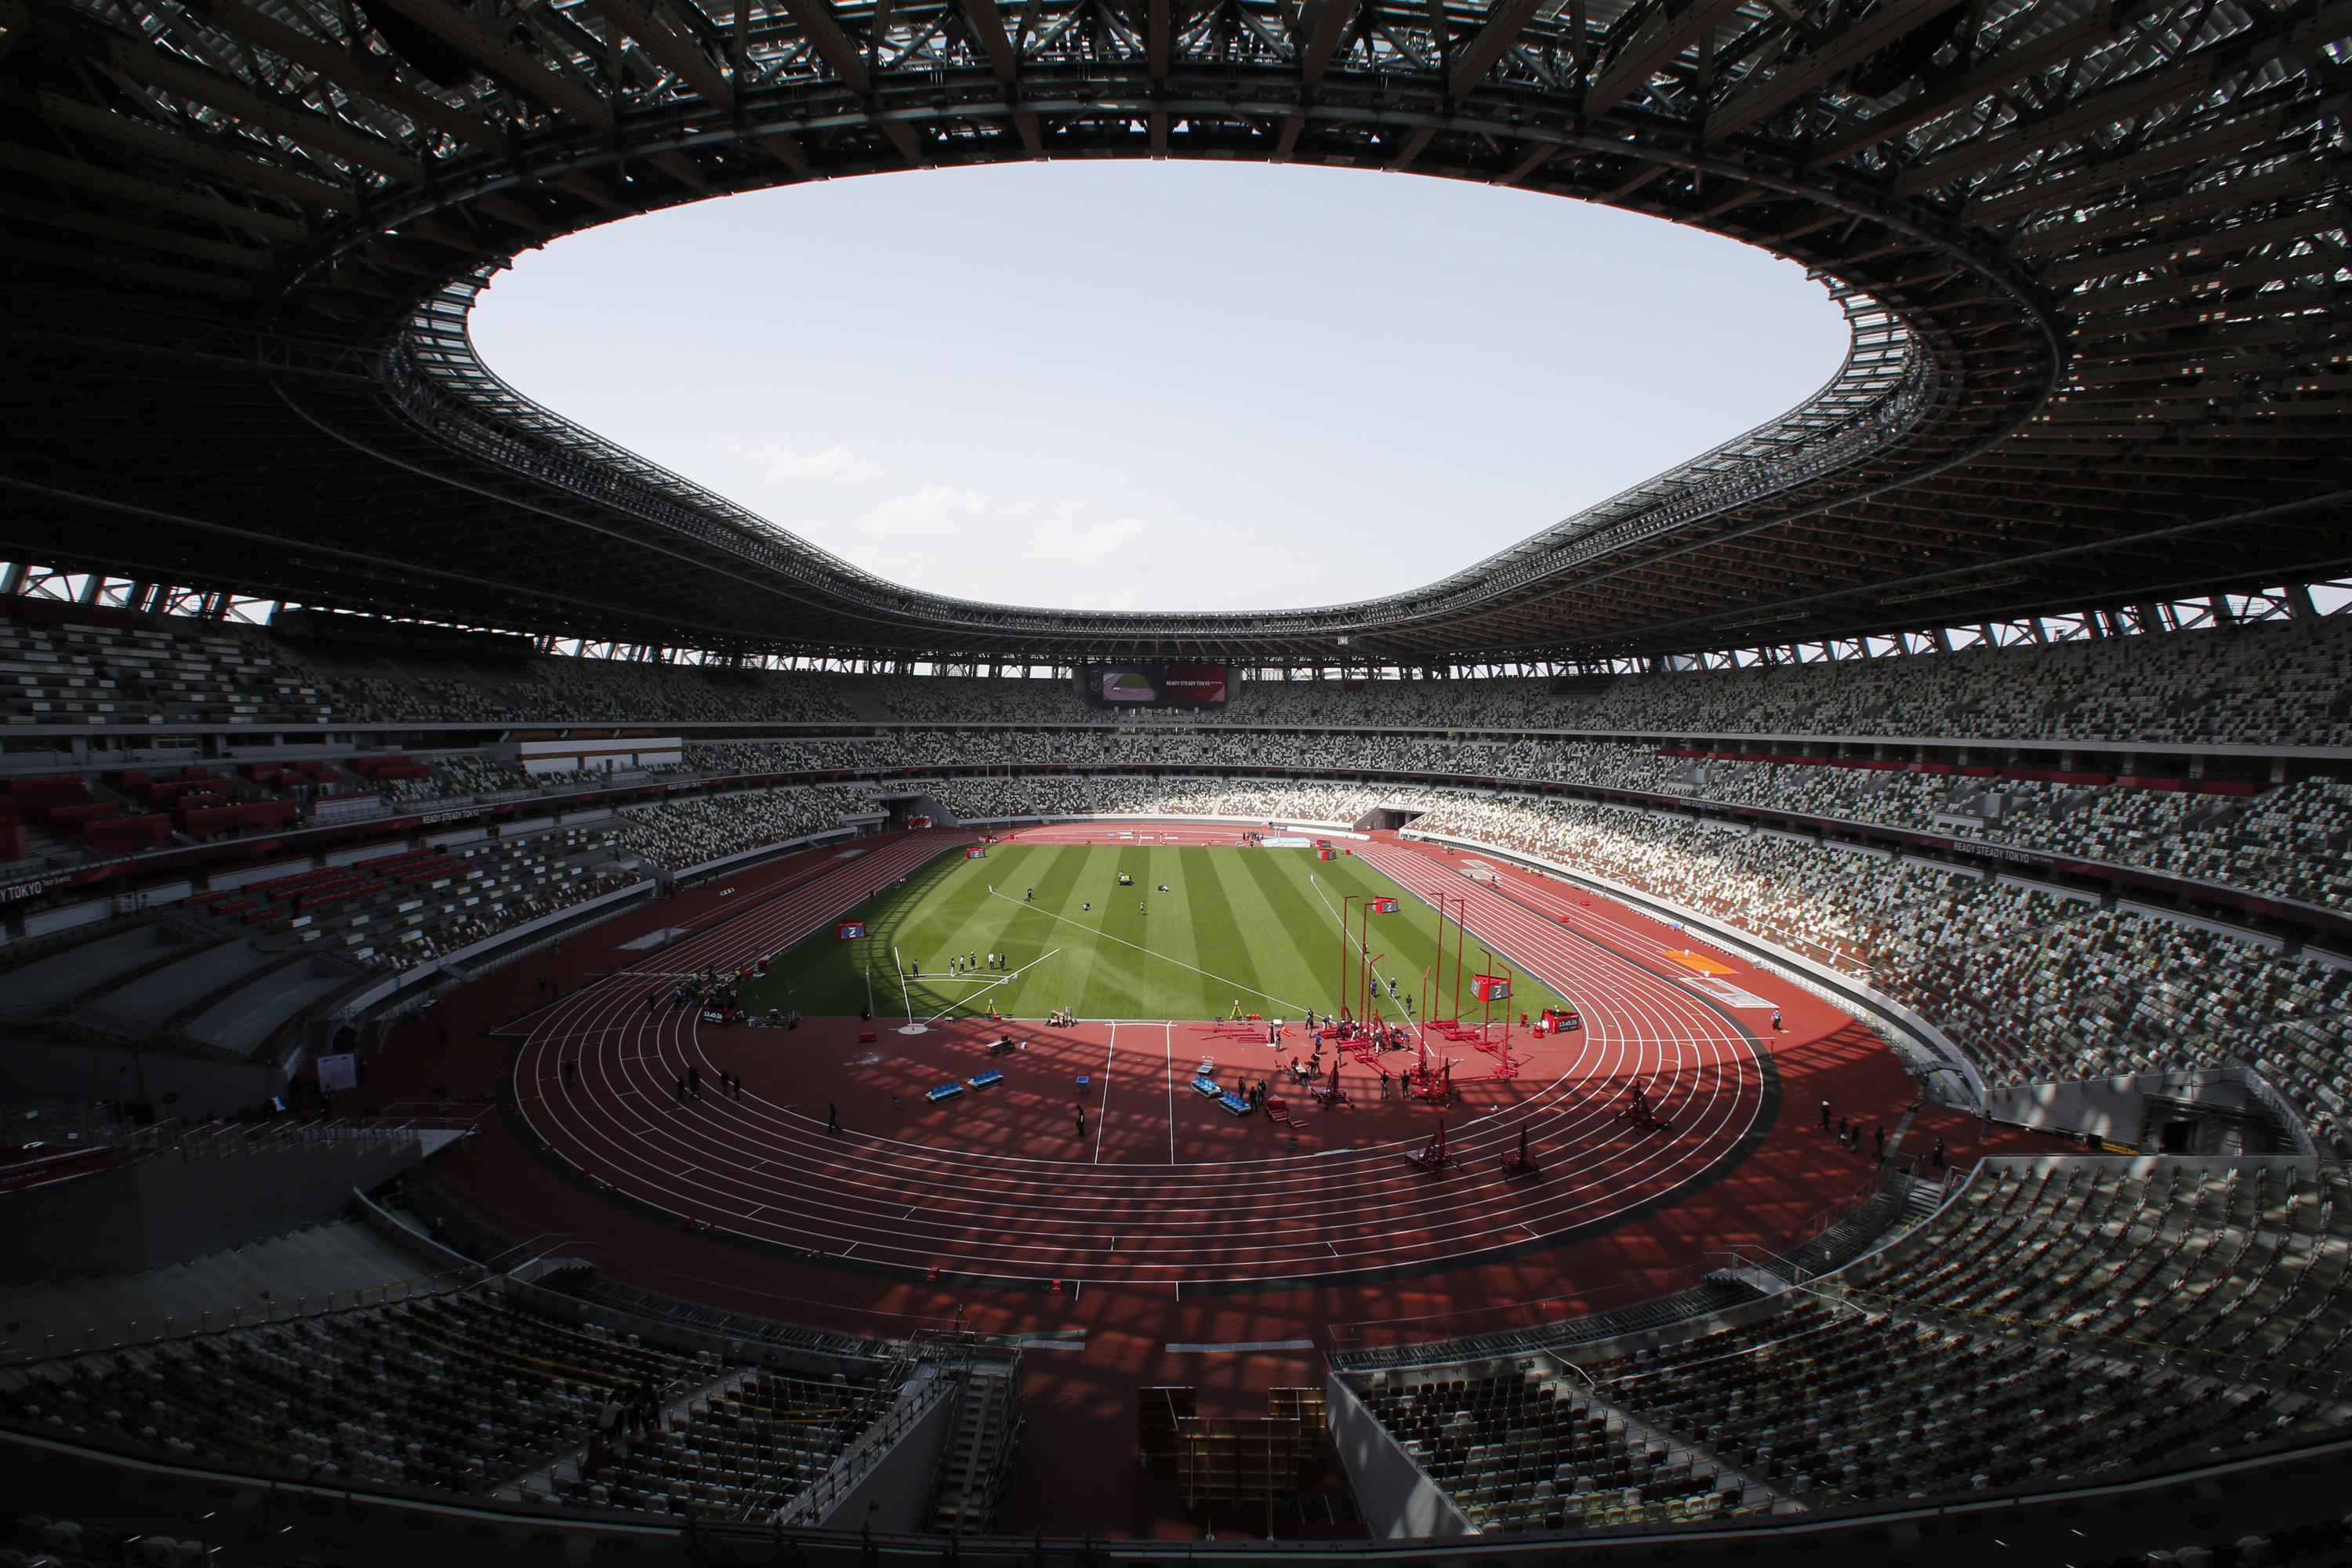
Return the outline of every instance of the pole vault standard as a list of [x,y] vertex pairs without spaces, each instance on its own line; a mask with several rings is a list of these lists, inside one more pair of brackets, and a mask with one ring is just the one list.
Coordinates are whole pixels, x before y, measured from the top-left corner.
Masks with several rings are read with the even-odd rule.
[[902,987],[902,1001],[906,1008],[907,1023],[898,1032],[903,1035],[918,1035],[927,1032],[925,1026],[916,1021],[911,1010],[911,998],[906,969],[894,943],[892,947],[894,964],[898,968]]
[[1369,923],[1373,906],[1372,900],[1367,897],[1359,914],[1358,953],[1360,962],[1359,990],[1360,999],[1357,1013],[1359,1019],[1369,1024],[1372,1016],[1372,963],[1369,942]]
[[1428,1022],[1441,1017],[1441,991],[1444,973],[1444,956],[1445,917],[1444,902],[1444,895],[1438,894],[1437,943],[1436,954],[1433,966],[1424,972],[1424,1032]]
[[1465,897],[1454,900],[1454,1023],[1460,1023],[1463,1018],[1463,942],[1470,940],[1470,901]]
[[1491,952],[1480,944],[1483,961],[1482,974],[1483,983],[1477,986],[1482,1001],[1482,1020],[1480,1037],[1482,1043],[1488,1039],[1491,1024],[1492,986],[1490,982],[1496,969]]
[[1350,934],[1347,929],[1349,906],[1362,895],[1349,894],[1343,898],[1340,911],[1340,961],[1339,984],[1334,994],[1334,1004],[1343,1015],[1348,1011],[1350,994],[1349,980],[1349,956]]

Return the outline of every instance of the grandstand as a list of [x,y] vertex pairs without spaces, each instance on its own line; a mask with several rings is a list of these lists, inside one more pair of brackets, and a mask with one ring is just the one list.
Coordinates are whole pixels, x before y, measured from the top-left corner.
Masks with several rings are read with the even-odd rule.
[[[833,1564],[1360,1561],[2312,1564],[2352,1560],[2340,1472],[2352,1438],[2352,689],[2344,106],[2352,8],[2335,0],[1436,0],[1425,6],[769,0],[0,0],[0,1563],[372,1567],[420,1561]],[[1798,408],[1501,552],[1391,597],[1264,614],[1062,611],[950,598],[877,578],[527,400],[475,355],[467,312],[521,250],[681,201],[888,170],[1077,158],[1244,159],[1412,172],[1599,202],[1755,244],[1823,280],[1851,334],[1838,374]]]

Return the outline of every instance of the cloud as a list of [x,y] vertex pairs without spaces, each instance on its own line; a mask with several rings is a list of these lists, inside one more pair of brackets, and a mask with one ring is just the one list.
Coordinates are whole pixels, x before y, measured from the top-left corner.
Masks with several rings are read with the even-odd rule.
[[734,473],[717,488],[809,542],[897,583],[960,597],[1037,606],[1121,610],[1223,606],[1252,596],[1248,576],[1235,570],[1248,542],[1238,531],[1171,525],[1085,492],[1005,493],[959,480],[925,476],[895,477],[844,442],[805,448],[788,442],[721,436],[717,443]]
[[723,455],[755,481],[766,485],[788,487],[814,484],[846,489],[869,488],[886,478],[883,468],[843,442],[805,448],[790,442],[774,440],[749,441],[723,434],[719,439]]

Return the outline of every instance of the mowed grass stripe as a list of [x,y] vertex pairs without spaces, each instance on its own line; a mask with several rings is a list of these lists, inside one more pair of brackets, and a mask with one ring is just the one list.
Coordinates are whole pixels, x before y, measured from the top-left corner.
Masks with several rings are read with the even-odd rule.
[[[1207,879],[1201,850],[1161,846],[1153,847],[1139,879],[1150,902],[1149,945],[1173,963],[1210,968],[1202,958],[1202,932],[1194,907],[1194,889]],[[1200,976],[1192,975],[1194,984],[1185,994],[1199,995]],[[1164,1005],[1167,996],[1154,996],[1151,1001]],[[1163,883],[1171,890],[1164,894],[1159,890]],[[1170,1017],[1195,1016],[1191,1014],[1169,1014]],[[1190,970],[1177,969],[1172,973],[1189,974]]]
[[[909,987],[916,1016],[984,1015],[992,1001],[1007,1017],[1038,1018],[1059,1006],[1086,1016],[1153,1020],[1224,1017],[1238,993],[1245,1011],[1290,1016],[1309,1005],[1319,1014],[1335,1010],[1340,932],[1332,912],[1349,894],[1399,897],[1402,912],[1370,920],[1371,948],[1387,955],[1380,969],[1417,998],[1416,1015],[1430,1016],[1421,976],[1436,954],[1433,910],[1364,862],[1347,856],[1324,863],[1308,852],[1119,843],[1087,846],[999,846],[980,861],[951,854],[885,889],[860,912],[871,935],[864,942],[836,942],[827,928],[790,952],[745,997],[755,1010],[795,1005],[812,1016],[854,1015],[866,995],[862,964],[872,962],[875,1009],[887,1019],[905,1011],[891,948],[924,972]],[[950,955],[1005,952],[1022,978],[983,969],[968,980],[946,977]],[[1556,999],[1532,977],[1522,973],[1512,1012],[1532,1011]],[[1116,886],[1119,868],[1135,874],[1136,887]],[[1465,976],[1476,964],[1475,933]]]
[[1077,997],[1094,963],[1094,944],[1084,931],[1053,919],[1067,904],[1070,914],[1077,914],[1077,887],[1086,875],[1087,852],[1056,853],[1045,848],[990,848],[989,857],[1007,856],[1007,876],[995,880],[998,894],[1022,901],[1019,910],[996,902],[1004,912],[1004,949],[1022,975],[995,996],[996,1008],[1013,1018],[1039,1018],[1061,1005],[1077,1009]]
[[1307,881],[1308,867],[1322,867],[1311,850],[1277,849],[1239,853],[1235,857],[1258,892],[1262,930],[1252,938],[1260,952],[1283,955],[1273,963],[1301,977],[1289,987],[1288,995],[1321,1013],[1334,1010],[1336,966],[1341,939],[1339,925]]
[[[1274,851],[1252,850],[1221,853],[1203,849],[1227,906],[1225,921],[1213,931],[1207,948],[1220,962],[1203,966],[1246,982],[1256,993],[1242,994],[1243,1012],[1297,1011],[1314,1005],[1322,992],[1312,984],[1307,972],[1296,963],[1297,952],[1289,942],[1272,940],[1275,919],[1248,862]],[[1223,1016],[1233,1000],[1230,991],[1224,998],[1213,998],[1213,1016]]]
[[[1129,843],[1093,850],[1079,890],[1094,895],[1097,929],[1115,941],[1096,944],[1088,980],[1076,1008],[1081,1016],[1139,1017],[1146,982],[1141,972],[1150,966],[1135,948],[1145,943],[1144,920],[1135,913],[1135,901],[1146,895],[1140,874],[1146,858]],[[1119,887],[1116,876],[1123,870],[1137,878],[1136,887]]]

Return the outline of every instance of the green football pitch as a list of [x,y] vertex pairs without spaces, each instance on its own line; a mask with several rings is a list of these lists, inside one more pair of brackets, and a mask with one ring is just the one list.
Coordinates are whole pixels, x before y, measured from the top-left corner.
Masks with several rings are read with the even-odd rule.
[[[869,998],[877,1016],[984,1017],[992,1005],[1006,1018],[1038,1019],[1059,1008],[1089,1019],[1222,1019],[1234,1009],[1288,1019],[1340,1007],[1341,908],[1360,910],[1367,898],[1395,897],[1399,911],[1369,920],[1375,976],[1394,983],[1397,996],[1376,1001],[1381,1017],[1432,1016],[1423,973],[1438,960],[1437,912],[1355,858],[1319,861],[1310,848],[998,845],[981,859],[944,856],[845,918],[864,920],[866,937],[838,942],[829,926],[786,953],[744,996],[752,1010],[794,1008],[807,1016],[855,1016]],[[1517,965],[1513,1011],[1533,1013],[1561,999]],[[1463,1017],[1480,1016],[1469,977],[1480,965],[1480,937],[1473,929],[1462,967]],[[1458,931],[1450,922],[1444,931],[1444,974],[1436,1016],[1450,1016]],[[982,954],[977,972],[950,974],[950,960]],[[1009,955],[1004,972],[983,967],[989,952]]]

